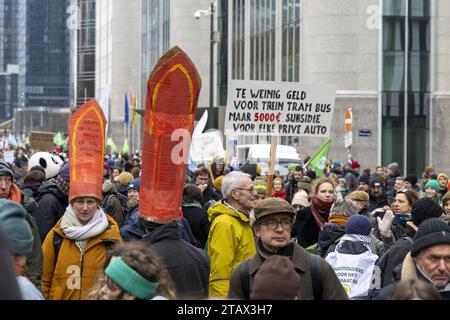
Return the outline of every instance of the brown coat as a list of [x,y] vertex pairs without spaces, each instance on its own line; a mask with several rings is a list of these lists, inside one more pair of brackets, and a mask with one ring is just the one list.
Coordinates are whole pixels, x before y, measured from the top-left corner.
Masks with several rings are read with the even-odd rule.
[[[82,255],[74,241],[67,238],[60,227],[61,221],[60,219],[47,235],[42,247],[44,255],[43,263],[42,286],[42,290],[44,297],[48,300],[84,300],[88,299],[89,293],[97,280],[99,273],[103,268],[106,260],[106,253],[105,244],[111,242],[121,242],[120,232],[117,224],[114,219],[107,215],[109,226],[103,233],[89,240]],[[55,253],[53,240],[55,232],[59,234],[63,239],[60,248],[57,261],[55,266]]]
[[[296,270],[300,276],[300,291],[298,297],[299,300],[314,300],[313,287],[311,273],[310,261],[309,253],[299,245],[295,243],[292,260]],[[334,272],[332,268],[324,259],[320,258],[321,262],[321,276],[323,292],[322,293],[322,300],[347,300],[348,298],[345,291]],[[234,299],[245,299],[245,295],[241,285],[241,275],[240,275],[243,264],[241,264],[233,271],[230,282],[230,288],[228,297]],[[248,270],[251,278],[250,283],[250,288],[254,276],[264,261],[259,252],[257,252],[254,257],[250,259]]]

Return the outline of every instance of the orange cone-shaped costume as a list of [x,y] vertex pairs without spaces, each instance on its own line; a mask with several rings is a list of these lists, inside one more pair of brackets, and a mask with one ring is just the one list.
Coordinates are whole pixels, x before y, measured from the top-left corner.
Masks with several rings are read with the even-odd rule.
[[69,200],[71,201],[76,198],[81,197],[94,197],[101,200],[102,196],[103,168],[103,160],[105,149],[105,134],[106,120],[102,110],[95,100],[91,100],[76,111],[69,119],[69,149],[70,181],[70,189]]
[[[174,47],[160,59],[149,79],[146,103],[145,118],[139,210],[141,216],[151,221],[162,223],[173,221],[179,217],[181,201],[190,143],[190,138],[193,132],[195,116],[201,85],[201,80],[195,67],[187,55],[179,47]],[[174,132],[186,133],[181,140],[179,134],[173,139]],[[184,144],[184,148],[179,149],[180,144]],[[180,162],[180,158],[186,159]]]

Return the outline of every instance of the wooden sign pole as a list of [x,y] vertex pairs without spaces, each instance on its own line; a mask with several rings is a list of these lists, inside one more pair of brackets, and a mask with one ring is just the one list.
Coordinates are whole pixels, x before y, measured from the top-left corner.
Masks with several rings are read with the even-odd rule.
[[268,169],[267,188],[267,196],[271,198],[273,190],[274,170],[276,159],[276,154],[278,142],[278,136],[273,136],[272,135],[271,140],[270,156]]

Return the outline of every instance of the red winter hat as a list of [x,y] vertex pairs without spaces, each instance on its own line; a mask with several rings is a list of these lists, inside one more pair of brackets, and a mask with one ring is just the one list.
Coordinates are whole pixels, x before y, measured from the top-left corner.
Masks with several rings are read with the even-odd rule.
[[360,168],[360,163],[358,161],[354,160],[353,160],[351,165],[352,169],[356,169]]

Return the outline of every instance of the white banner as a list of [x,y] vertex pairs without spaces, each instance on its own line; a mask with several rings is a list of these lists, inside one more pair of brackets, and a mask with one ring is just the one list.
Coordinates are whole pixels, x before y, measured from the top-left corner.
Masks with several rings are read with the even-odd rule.
[[192,134],[193,139],[200,137],[204,130],[206,126],[208,119],[208,110],[205,110],[202,117],[201,118],[198,122],[193,132],[193,136]]
[[196,162],[204,161],[207,162],[211,162],[215,156],[224,157],[225,153],[223,146],[223,144],[220,132],[216,131],[212,132],[204,133],[197,137],[193,137],[191,145],[190,154],[191,159]]
[[322,137],[330,137],[331,124],[335,108],[336,85],[257,81],[230,80],[228,99],[225,122],[225,135],[255,135],[286,136]]
[[4,161],[8,163],[14,163],[15,158],[14,155],[14,151],[8,151],[4,152]]
[[378,256],[373,254],[368,250],[361,254],[357,255],[346,254],[338,253],[336,247],[336,251],[330,253],[325,259],[332,267],[345,290],[349,298],[367,296],[370,286],[375,262],[378,258]]

